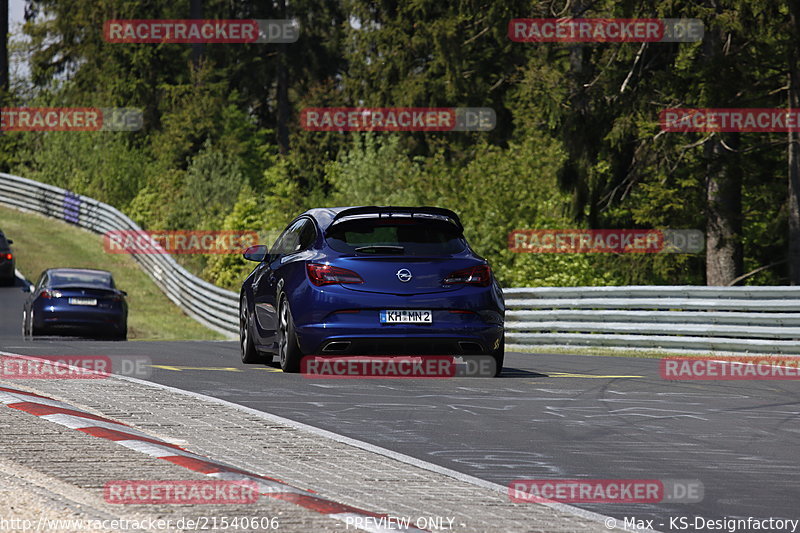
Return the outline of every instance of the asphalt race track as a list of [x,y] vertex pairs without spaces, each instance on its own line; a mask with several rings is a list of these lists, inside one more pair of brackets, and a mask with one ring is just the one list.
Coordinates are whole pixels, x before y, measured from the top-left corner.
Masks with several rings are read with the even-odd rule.
[[669,517],[698,515],[708,519],[728,517],[797,518],[800,438],[800,387],[796,381],[667,381],[660,379],[657,359],[508,353],[503,377],[426,380],[311,379],[282,373],[274,366],[241,364],[236,342],[118,342],[55,338],[23,342],[20,332],[21,308],[25,295],[19,287],[0,287],[0,350],[29,355],[78,355],[145,356],[151,359],[151,381],[216,397],[312,425],[503,485],[515,479],[542,478],[700,479],[705,491],[703,502],[690,504],[595,504],[578,506],[610,516],[654,519],[654,527],[669,532]]

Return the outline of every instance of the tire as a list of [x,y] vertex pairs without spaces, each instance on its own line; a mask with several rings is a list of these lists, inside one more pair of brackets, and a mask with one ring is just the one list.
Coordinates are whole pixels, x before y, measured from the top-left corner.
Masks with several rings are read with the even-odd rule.
[[249,315],[246,303],[243,298],[240,302],[240,352],[242,364],[253,364],[261,362],[262,358],[256,349],[252,339],[249,324]]
[[293,320],[288,302],[285,295],[281,295],[280,300],[278,323],[278,353],[280,366],[284,373],[296,373],[300,371],[300,366],[303,355],[298,344]]
[[495,372],[494,377],[498,377],[501,375],[503,368],[505,352],[504,347],[504,334],[500,340],[498,348],[492,351],[491,354],[495,361]]
[[36,328],[34,324],[34,314],[33,309],[31,309],[28,316],[28,334],[30,339],[33,340],[37,336],[42,335],[42,331]]
[[127,324],[126,324],[120,333],[116,336],[116,340],[121,341],[127,341],[127,336],[128,332],[127,328]]
[[23,340],[28,340],[30,337],[30,332],[29,334],[27,315],[26,311],[23,310],[22,319],[22,334]]

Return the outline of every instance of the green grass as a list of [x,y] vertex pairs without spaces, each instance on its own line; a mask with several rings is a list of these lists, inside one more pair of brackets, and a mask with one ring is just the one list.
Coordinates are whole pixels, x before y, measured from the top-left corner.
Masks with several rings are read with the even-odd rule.
[[530,346],[516,347],[510,351],[543,354],[591,355],[596,356],[630,357],[647,358],[661,358],[670,354],[654,350],[621,350],[612,348],[600,347],[585,347],[579,346],[569,347],[539,346],[534,345]]
[[[538,347],[534,345],[532,346],[515,347],[512,351],[507,348],[507,351],[530,353],[559,355],[560,354],[573,355],[604,356],[658,359],[668,357],[700,357],[717,356],[722,357],[729,356],[725,354],[719,355],[714,352],[707,352],[699,351],[695,352],[689,351],[682,352],[676,351],[643,348],[629,349],[622,349],[610,347],[586,347],[582,346],[566,347],[560,347],[546,346]],[[742,352],[741,356],[745,357],[756,355]]]
[[43,270],[56,267],[95,268],[112,271],[117,287],[128,292],[129,315],[128,322],[128,338],[133,340],[218,340],[224,337],[200,324],[186,315],[168,299],[131,257],[125,254],[108,254],[103,249],[103,237],[64,222],[0,206],[0,229],[14,242],[12,248],[16,256],[16,268],[34,284]]

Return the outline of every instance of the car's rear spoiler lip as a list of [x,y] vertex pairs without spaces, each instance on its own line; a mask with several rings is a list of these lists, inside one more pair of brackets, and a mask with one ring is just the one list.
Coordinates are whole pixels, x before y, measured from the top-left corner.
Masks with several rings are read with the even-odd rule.
[[445,217],[451,220],[456,226],[460,232],[463,232],[463,226],[457,214],[449,209],[434,207],[406,207],[384,206],[361,206],[342,210],[335,215],[328,228],[330,228],[343,218],[355,215],[376,215],[380,218],[384,216],[390,217],[395,213],[409,214],[412,218],[416,214],[435,215]]

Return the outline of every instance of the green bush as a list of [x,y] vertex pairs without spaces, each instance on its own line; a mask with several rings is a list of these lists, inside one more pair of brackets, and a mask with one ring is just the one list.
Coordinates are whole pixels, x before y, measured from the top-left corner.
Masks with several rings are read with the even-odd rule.
[[108,203],[124,210],[139,192],[152,168],[152,160],[144,150],[134,144],[130,132],[88,132],[50,132],[27,135],[25,162],[14,168],[14,172],[25,177],[64,188]]

